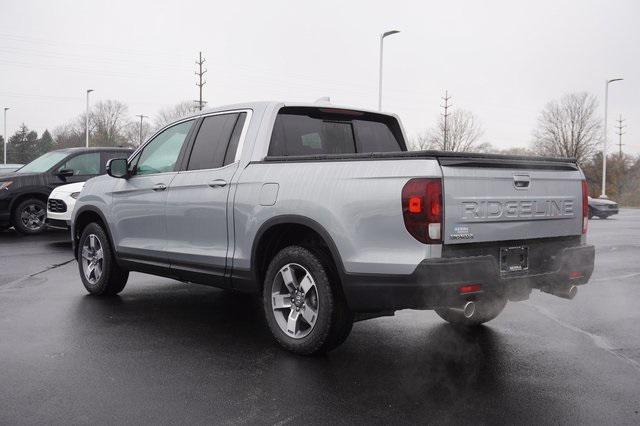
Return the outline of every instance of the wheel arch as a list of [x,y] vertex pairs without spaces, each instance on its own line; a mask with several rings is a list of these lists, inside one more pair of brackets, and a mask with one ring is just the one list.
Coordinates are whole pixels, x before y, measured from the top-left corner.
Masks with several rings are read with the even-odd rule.
[[[314,220],[304,216],[294,215],[282,215],[271,218],[263,223],[258,230],[254,239],[251,252],[251,272],[258,288],[262,288],[263,281],[269,261],[278,250],[291,243],[305,244],[309,239],[322,244],[326,249],[327,254],[331,261],[341,283],[345,274],[343,262],[335,242],[327,230],[320,224]],[[290,240],[290,236],[295,236]]]
[[82,231],[88,224],[95,222],[99,223],[103,228],[109,240],[110,245],[115,254],[115,247],[113,243],[113,239],[104,214],[97,208],[93,206],[87,205],[80,207],[74,215],[73,224],[73,231],[72,238],[74,254],[75,258],[77,258],[78,244]]
[[10,215],[11,220],[12,220],[15,210],[19,205],[21,203],[26,200],[31,198],[35,198],[44,202],[46,206],[48,199],[48,194],[38,191],[30,191],[28,192],[24,192],[16,196],[12,199],[9,207]]

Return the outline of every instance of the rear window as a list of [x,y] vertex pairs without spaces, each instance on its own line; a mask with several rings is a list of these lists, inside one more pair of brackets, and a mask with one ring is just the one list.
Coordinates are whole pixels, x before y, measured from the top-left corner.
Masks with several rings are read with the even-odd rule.
[[398,122],[392,117],[380,114],[324,108],[302,107],[285,107],[280,110],[275,122],[268,155],[273,156],[285,156],[360,153],[405,151],[406,147]]

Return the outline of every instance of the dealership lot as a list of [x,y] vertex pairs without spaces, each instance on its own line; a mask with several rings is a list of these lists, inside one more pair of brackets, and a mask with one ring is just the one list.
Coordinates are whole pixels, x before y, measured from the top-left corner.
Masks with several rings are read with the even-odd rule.
[[640,424],[640,210],[624,209],[611,219],[590,221],[589,240],[596,245],[596,267],[591,283],[581,288],[572,302],[535,291],[528,302],[509,304],[502,315],[475,333],[454,329],[429,311],[400,311],[393,317],[356,323],[348,342],[324,357],[304,358],[289,354],[274,343],[263,321],[260,302],[257,298],[135,273],[119,298],[101,299],[89,297],[82,286],[65,232],[52,232],[36,237],[19,237],[12,231],[0,233],[0,423],[189,423],[259,423],[448,422],[625,423]]

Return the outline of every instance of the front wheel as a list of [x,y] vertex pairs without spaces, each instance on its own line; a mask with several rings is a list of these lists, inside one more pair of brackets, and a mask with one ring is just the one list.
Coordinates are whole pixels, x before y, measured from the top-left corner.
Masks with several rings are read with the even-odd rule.
[[45,229],[46,210],[47,210],[45,202],[36,198],[31,198],[21,202],[16,208],[13,213],[12,222],[16,230],[23,235],[33,235],[42,233]]
[[344,300],[328,261],[320,252],[297,246],[290,246],[281,250],[271,261],[265,277],[263,293],[263,302],[266,319],[271,332],[280,345],[296,354],[309,355],[325,352],[335,348],[347,338],[353,323],[353,317]]
[[128,279],[128,271],[121,269],[117,264],[108,238],[102,226],[96,223],[92,223],[85,227],[80,238],[78,250],[78,262],[80,275],[84,286],[91,295],[104,296],[116,295],[124,289]]
[[489,298],[480,300],[475,302],[475,309],[472,315],[468,317],[461,309],[445,308],[440,308],[435,310],[438,315],[443,319],[452,324],[472,327],[477,326],[496,318],[503,310],[508,300],[504,297],[496,296]]

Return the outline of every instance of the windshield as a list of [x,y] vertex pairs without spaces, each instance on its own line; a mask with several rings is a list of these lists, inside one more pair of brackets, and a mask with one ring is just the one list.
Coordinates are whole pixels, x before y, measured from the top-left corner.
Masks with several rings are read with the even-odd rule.
[[39,157],[18,170],[17,169],[16,173],[42,173],[47,171],[53,166],[66,157],[69,153],[57,151],[53,151],[45,154]]

